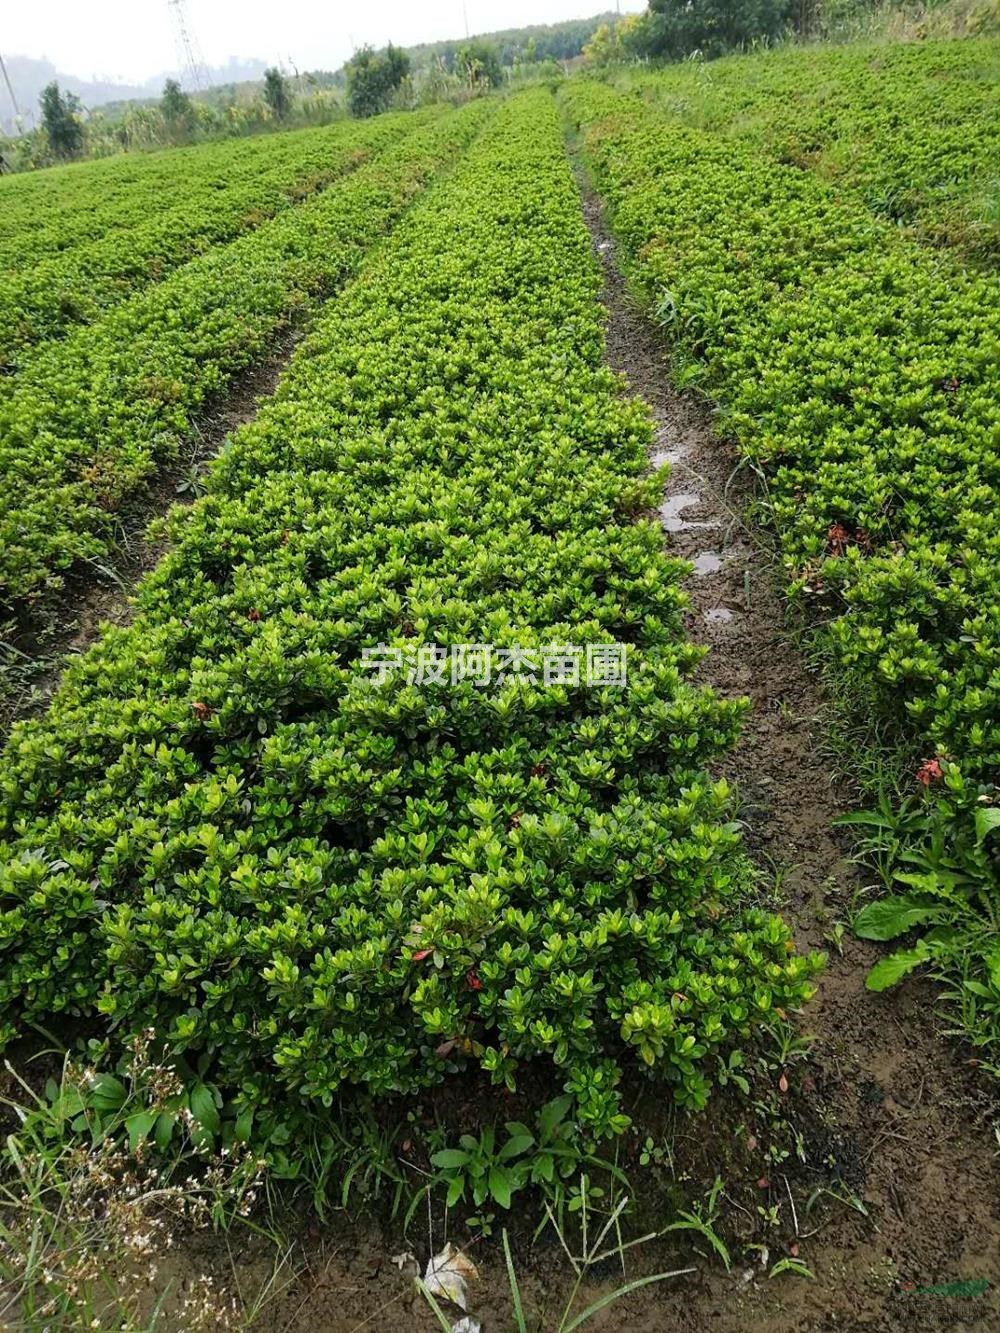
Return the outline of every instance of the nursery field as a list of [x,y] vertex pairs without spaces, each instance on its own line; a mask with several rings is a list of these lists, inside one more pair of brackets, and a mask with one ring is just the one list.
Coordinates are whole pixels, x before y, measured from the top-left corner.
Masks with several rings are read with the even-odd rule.
[[[1000,534],[1000,280],[996,272],[996,42],[942,45],[786,52],[545,85],[464,105],[0,180],[0,666],[20,658],[104,576],[119,602],[114,624],[76,629],[48,689],[20,711],[0,757],[0,1035],[19,1112],[0,1196],[0,1325],[82,1327],[114,1310],[123,1327],[202,1327],[164,1288],[163,1324],[121,1278],[149,1260],[133,1237],[165,1236],[161,1200],[198,1200],[182,1217],[237,1229],[266,1183],[333,1239],[278,1291],[272,1324],[208,1304],[205,1327],[361,1329],[378,1302],[351,1265],[378,1224],[386,1307],[397,1321],[414,1248],[425,1280],[405,1326],[453,1328],[465,1304],[468,1268],[423,1269],[444,1231],[497,1273],[482,1328],[526,1328],[516,1270],[547,1321],[552,1287],[531,1240],[561,1240],[595,1328],[813,1328],[879,1314],[884,1328],[988,1327],[997,1314],[996,1079],[1000,1066]],[[142,506],[226,397],[241,391],[288,333],[298,339],[275,381],[155,527],[157,560],[130,589],[114,574],[127,512]],[[115,1231],[115,1183],[152,1202]],[[77,1257],[99,1235],[112,1290]]]
[[350,124],[147,155],[133,164],[126,156],[56,169],[17,180],[0,178],[0,362],[5,378],[0,389],[25,365],[30,347],[90,322],[203,252],[261,226],[278,213],[319,192],[363,163],[414,125],[415,117],[386,116],[364,125]]
[[1000,40],[828,48],[805,47],[761,55],[671,66],[653,75],[622,75],[614,81],[651,101],[676,122],[752,146],[784,164],[808,170],[836,188],[853,192],[876,214],[926,242],[955,248],[966,260],[996,264],[1000,244]]

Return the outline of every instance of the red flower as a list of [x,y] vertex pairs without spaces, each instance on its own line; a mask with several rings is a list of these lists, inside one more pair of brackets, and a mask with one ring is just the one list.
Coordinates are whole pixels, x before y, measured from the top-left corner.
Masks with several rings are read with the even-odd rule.
[[940,760],[937,757],[924,761],[916,772],[916,780],[927,788],[934,782],[940,781],[944,775]]
[[466,982],[469,988],[474,991],[479,991],[483,989],[483,984],[479,978],[476,967],[472,966],[466,973]]

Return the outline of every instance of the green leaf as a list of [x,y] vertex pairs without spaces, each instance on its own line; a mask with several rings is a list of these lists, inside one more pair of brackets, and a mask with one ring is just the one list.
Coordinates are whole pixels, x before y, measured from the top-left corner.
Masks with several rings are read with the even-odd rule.
[[981,843],[989,833],[1000,826],[1000,807],[994,806],[987,806],[976,809],[975,822],[977,841]]
[[564,1095],[549,1102],[542,1108],[538,1118],[539,1131],[543,1139],[548,1139],[566,1117],[573,1103],[573,1095]]
[[454,1206],[460,1199],[464,1197],[465,1189],[465,1178],[459,1175],[452,1178],[447,1191],[447,1205],[450,1207]]
[[127,1090],[125,1085],[117,1078],[107,1072],[98,1076],[90,1088],[89,1099],[91,1104],[95,1109],[105,1112],[121,1109],[127,1098]]
[[526,1135],[533,1138],[531,1131],[523,1122],[509,1121],[504,1124],[510,1136],[521,1136]]
[[505,1143],[498,1154],[500,1161],[507,1161],[523,1154],[534,1144],[534,1136],[529,1133],[514,1136]]
[[855,826],[884,828],[890,830],[896,826],[891,819],[874,811],[859,811],[836,817],[832,822],[834,826]]
[[959,876],[951,872],[940,870],[929,872],[897,872],[894,877],[896,881],[917,889],[921,893],[947,898],[959,882]]
[[534,1181],[543,1180],[550,1183],[554,1177],[554,1158],[548,1153],[542,1153],[535,1156],[532,1161],[532,1174]]
[[498,1205],[505,1209],[509,1209],[512,1198],[512,1183],[510,1175],[506,1170],[498,1166],[492,1166],[489,1173],[489,1188],[491,1196]]
[[911,1295],[927,1295],[971,1299],[984,1294],[992,1287],[988,1279],[968,1279],[948,1283],[936,1284],[915,1288]]
[[880,899],[867,905],[856,917],[854,927],[856,934],[862,938],[882,941],[895,938],[909,930],[914,926],[939,914],[940,908],[913,898],[899,896]]
[[508,1234],[505,1228],[502,1234],[503,1246],[516,1329],[516,1333],[527,1333],[527,1329],[522,1302],[513,1262]]
[[197,1084],[190,1093],[189,1102],[190,1111],[202,1129],[213,1136],[217,1135],[221,1130],[221,1120],[212,1091],[204,1084]]
[[471,1159],[470,1153],[459,1149],[443,1149],[433,1154],[430,1159],[432,1165],[442,1169],[454,1169],[467,1165]]
[[927,961],[927,950],[919,947],[911,950],[897,952],[882,960],[873,967],[866,978],[866,988],[876,992],[884,991],[895,984],[920,964]]
[[692,1267],[652,1275],[634,1280],[600,1298],[585,1309],[569,1323],[564,1325],[564,1333],[573,1333],[596,1314],[614,1302],[646,1286],[689,1274],[698,1271]]
[[154,1141],[159,1151],[164,1152],[169,1146],[173,1133],[176,1121],[175,1116],[168,1112],[161,1112],[157,1118],[154,1133]]
[[148,1136],[158,1118],[159,1113],[155,1110],[148,1110],[136,1113],[128,1117],[125,1122],[128,1135],[130,1151],[135,1152],[138,1147]]

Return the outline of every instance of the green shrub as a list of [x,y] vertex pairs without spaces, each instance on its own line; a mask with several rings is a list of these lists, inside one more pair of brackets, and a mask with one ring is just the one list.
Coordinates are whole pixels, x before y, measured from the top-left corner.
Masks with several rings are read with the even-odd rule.
[[[683,639],[684,565],[665,554],[658,525],[634,516],[653,505],[659,482],[645,479],[651,423],[605,365],[598,276],[550,95],[534,91],[509,100],[452,175],[420,203],[362,275],[331,304],[259,416],[231,439],[202,499],[172,519],[173,549],[140,589],[134,623],[111,631],[71,669],[46,718],[18,726],[6,751],[0,798],[0,994],[10,1039],[27,1023],[98,1010],[119,1034],[152,1027],[275,1146],[322,1117],[341,1092],[412,1093],[476,1064],[510,1087],[530,1062],[551,1064],[591,1135],[625,1127],[617,1086],[625,1065],[646,1069],[686,1105],[703,1105],[722,1051],[807,998],[819,960],[795,955],[787,926],[757,907],[724,783],[706,778],[704,766],[733,741],[746,706],[689,683],[702,651]],[[629,651],[627,690],[511,681],[500,689],[409,683],[403,670],[378,681],[361,663],[372,645],[616,643]]]
[[[262,225],[278,213],[335,181],[401,138],[414,123],[407,117],[392,115],[362,127],[347,124],[198,147],[186,153],[141,157],[123,181],[88,166],[55,183],[23,175],[5,184],[1,207],[13,213],[0,237],[0,318],[0,365],[12,372],[26,363],[32,346],[90,322],[209,249]],[[10,373],[0,380],[0,393],[9,394],[15,381]]]
[[989,263],[1000,254],[1000,206],[997,164],[1000,159],[1000,117],[997,113],[996,76],[1000,44],[996,39],[846,46],[794,46],[710,63],[684,62],[650,74],[646,69],[616,79],[686,126],[733,138],[789,166],[812,171],[823,180],[854,193],[871,211],[923,240],[953,248],[960,256]]
[[357,269],[369,247],[395,223],[424,185],[450,162],[492,111],[486,106],[462,108],[413,131],[341,183],[229,244],[218,246],[61,342],[39,349],[17,376],[13,392],[0,399],[0,465],[5,477],[5,507],[0,519],[0,605],[9,605],[57,584],[74,562],[101,556],[114,538],[114,512],[176,449],[210,399],[266,354],[277,332],[315,306]]

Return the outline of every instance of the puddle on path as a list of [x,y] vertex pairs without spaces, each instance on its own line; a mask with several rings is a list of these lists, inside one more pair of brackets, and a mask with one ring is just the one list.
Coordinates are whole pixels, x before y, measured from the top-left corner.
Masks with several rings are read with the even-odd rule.
[[695,493],[668,496],[660,510],[663,526],[667,532],[679,532],[687,529],[717,527],[718,520],[703,522],[683,519],[681,515],[684,510],[701,503],[701,496]]
[[682,461],[689,450],[679,446],[655,451],[651,456],[651,462],[655,468],[659,468],[666,464],[672,468]]
[[716,551],[706,550],[699,553],[692,558],[694,576],[702,577],[716,573],[722,569],[724,562],[722,557]]
[[721,624],[731,621],[733,617],[733,612],[729,609],[725,607],[714,607],[705,611],[704,615],[707,622],[713,624]]

